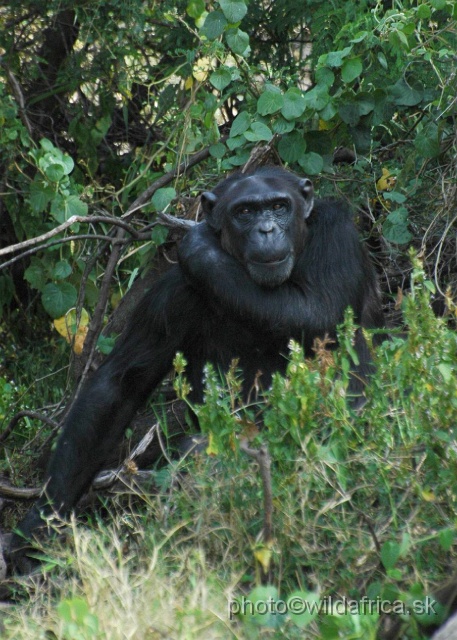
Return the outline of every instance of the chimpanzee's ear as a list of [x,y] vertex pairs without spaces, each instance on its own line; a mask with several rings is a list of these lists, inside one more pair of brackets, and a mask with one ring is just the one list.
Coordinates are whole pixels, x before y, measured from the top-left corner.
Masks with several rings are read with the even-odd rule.
[[201,205],[207,221],[210,226],[214,229],[218,231],[220,230],[220,225],[217,220],[214,214],[214,208],[218,199],[214,193],[210,192],[205,192],[201,194]]
[[305,219],[309,217],[314,205],[314,189],[313,184],[311,180],[307,178],[300,179],[300,185],[299,187],[305,201],[304,206],[304,215]]

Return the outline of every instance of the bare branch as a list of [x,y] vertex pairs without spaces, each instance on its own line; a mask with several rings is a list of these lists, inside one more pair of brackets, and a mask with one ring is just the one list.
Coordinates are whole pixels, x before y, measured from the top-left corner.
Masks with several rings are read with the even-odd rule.
[[10,266],[16,262],[36,253],[56,245],[72,241],[87,240],[99,240],[113,244],[124,243],[128,242],[128,240],[122,240],[98,234],[83,234],[81,235],[69,236],[51,241],[43,245],[36,246],[29,250],[24,252],[4,263],[0,264],[0,271]]
[[74,402],[78,396],[94,358],[97,340],[102,328],[103,318],[106,310],[111,282],[112,277],[117,265],[122,248],[122,241],[126,233],[125,229],[118,229],[116,236],[117,242],[113,246],[103,278],[97,303],[90,323],[88,332],[84,342],[82,357],[85,362],[85,366],[75,395],[73,401]]
[[38,498],[41,494],[41,487],[37,488],[20,488],[14,487],[8,484],[9,483],[0,482],[0,495],[7,498],[19,500],[30,500]]
[[[208,158],[210,154],[209,146],[195,154],[172,170],[159,178],[142,193],[130,206],[122,217],[123,218],[131,218],[135,211],[142,208],[154,194],[159,189],[164,187],[172,182],[177,177],[185,173],[190,169]],[[220,139],[223,143],[227,138],[228,136],[224,136]]]
[[9,68],[5,62],[1,61],[0,64],[5,70],[11,89],[15,99],[18,104],[21,118],[29,134],[32,139],[34,138],[32,126],[27,116],[25,106],[25,101],[22,89],[14,74]]
[[70,227],[77,222],[86,224],[105,223],[121,227],[135,238],[139,236],[139,233],[130,225],[123,220],[114,217],[104,216],[71,216],[68,220],[50,231],[46,233],[23,242],[1,249],[0,250],[0,256],[15,252],[21,249],[39,244],[42,242],[47,240]]
[[[133,450],[127,457],[117,470],[105,470],[100,472],[93,481],[92,485],[92,489],[96,491],[108,488],[113,485],[116,481],[121,481],[130,486],[129,480],[138,475],[140,477],[146,473],[138,472],[132,473],[131,468],[132,464],[137,457],[144,453],[155,437],[159,424],[154,423]],[[41,494],[43,488],[18,488],[4,482],[0,482],[0,496],[13,499],[22,500],[29,500],[38,498]],[[37,414],[32,417],[37,417],[46,421],[43,416]],[[147,477],[151,476],[151,472],[146,472]],[[20,412],[23,413],[34,413],[32,412]]]
[[161,223],[165,226],[170,228],[179,229],[183,229],[188,230],[199,223],[195,222],[196,221],[181,218],[177,218],[163,212],[159,212],[158,217]]
[[178,176],[187,171],[209,157],[209,146],[194,155],[188,160],[183,162],[179,165],[164,175],[159,178],[154,182],[142,193],[138,197],[129,207],[122,217],[127,219],[132,217],[134,213],[140,209],[151,199],[155,192],[169,184]]
[[124,461],[117,470],[105,471],[99,473],[92,483],[92,489],[97,490],[104,489],[109,487],[117,481],[122,479],[126,476],[136,475],[129,470],[135,459],[144,453],[153,440],[157,433],[159,427],[159,423],[155,423],[147,432],[134,449]]
[[240,449],[255,460],[258,463],[263,486],[264,504],[264,514],[263,541],[266,545],[273,540],[273,527],[272,523],[273,505],[273,497],[271,477],[271,459],[266,445],[262,445],[259,449],[253,449],[248,446],[247,440],[242,440],[240,444]]
[[23,410],[19,412],[11,419],[6,428],[0,435],[0,443],[4,442],[8,437],[22,418],[27,417],[39,420],[50,426],[54,429],[57,429],[59,425],[55,421],[48,417],[40,413],[34,411],[28,410]]

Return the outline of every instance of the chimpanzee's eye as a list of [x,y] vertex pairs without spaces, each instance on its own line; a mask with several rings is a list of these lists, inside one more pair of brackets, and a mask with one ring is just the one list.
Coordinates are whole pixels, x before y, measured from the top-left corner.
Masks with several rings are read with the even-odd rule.
[[236,211],[236,215],[248,215],[252,213],[252,209],[247,206],[240,206]]

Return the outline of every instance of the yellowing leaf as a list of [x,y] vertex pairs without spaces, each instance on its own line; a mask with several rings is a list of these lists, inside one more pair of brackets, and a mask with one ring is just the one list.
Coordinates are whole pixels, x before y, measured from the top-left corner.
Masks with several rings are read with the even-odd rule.
[[220,452],[216,444],[213,436],[211,432],[209,433],[208,442],[208,446],[206,449],[206,453],[209,455],[216,455]]
[[382,170],[382,175],[380,179],[376,182],[376,187],[378,191],[391,191],[394,187],[396,183],[396,177],[391,175],[390,171],[384,167]]
[[64,337],[68,344],[73,343],[73,349],[76,354],[81,354],[86,336],[88,331],[89,320],[90,320],[88,312],[82,308],[80,320],[78,327],[76,325],[76,309],[74,308],[69,310],[65,316],[54,320],[54,326],[60,335]]
[[264,572],[267,573],[269,569],[271,560],[272,552],[271,548],[267,546],[264,546],[255,550],[254,551],[254,556],[256,560],[260,563]]
[[185,84],[185,88],[186,90],[190,90],[192,88],[193,84],[193,80],[192,76],[190,76],[186,79]]
[[434,493],[430,490],[422,490],[421,493],[423,499],[427,502],[434,502],[436,501],[436,497]]
[[73,346],[73,350],[76,355],[81,355],[86,337],[88,332],[89,326],[83,326],[85,327],[80,326],[76,334]]
[[193,67],[193,71],[192,75],[197,81],[201,82],[205,81],[208,76],[209,72],[215,67],[215,61],[207,57],[203,57],[196,61]]
[[335,126],[329,121],[324,121],[323,119],[319,119],[318,128],[319,131],[326,131],[330,130]]
[[122,298],[122,294],[121,291],[117,290],[111,295],[110,300],[110,302],[113,309],[117,308]]

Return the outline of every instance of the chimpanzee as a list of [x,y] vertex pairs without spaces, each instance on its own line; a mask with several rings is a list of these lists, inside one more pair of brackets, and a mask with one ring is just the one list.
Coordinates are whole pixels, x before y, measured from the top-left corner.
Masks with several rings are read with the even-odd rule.
[[[383,327],[383,317],[375,272],[365,248],[361,245],[349,211],[341,202],[314,200],[312,181],[276,167],[265,167],[248,174],[234,174],[203,195],[201,201],[206,220],[189,231],[180,245],[179,261],[146,292],[112,352],[86,384],[68,416],[48,469],[44,493],[18,527],[25,538],[31,537],[43,524],[42,517],[56,511],[62,516],[68,513],[87,489],[109,454],[117,445],[134,414],[169,371],[176,351],[182,351],[188,363],[187,375],[192,387],[191,400],[199,403],[203,398],[202,368],[208,361],[224,371],[236,356],[242,371],[246,397],[260,371],[262,387],[267,388],[275,371],[284,372],[287,364],[287,348],[290,337],[302,342],[306,355],[311,355],[315,338],[328,335],[335,340],[335,328],[342,321],[346,307],[352,307],[356,322],[363,327]],[[354,341],[359,361],[354,367],[349,393],[360,399],[371,366],[369,352],[362,334],[359,330]],[[16,535],[12,543],[19,556],[24,539]]]

